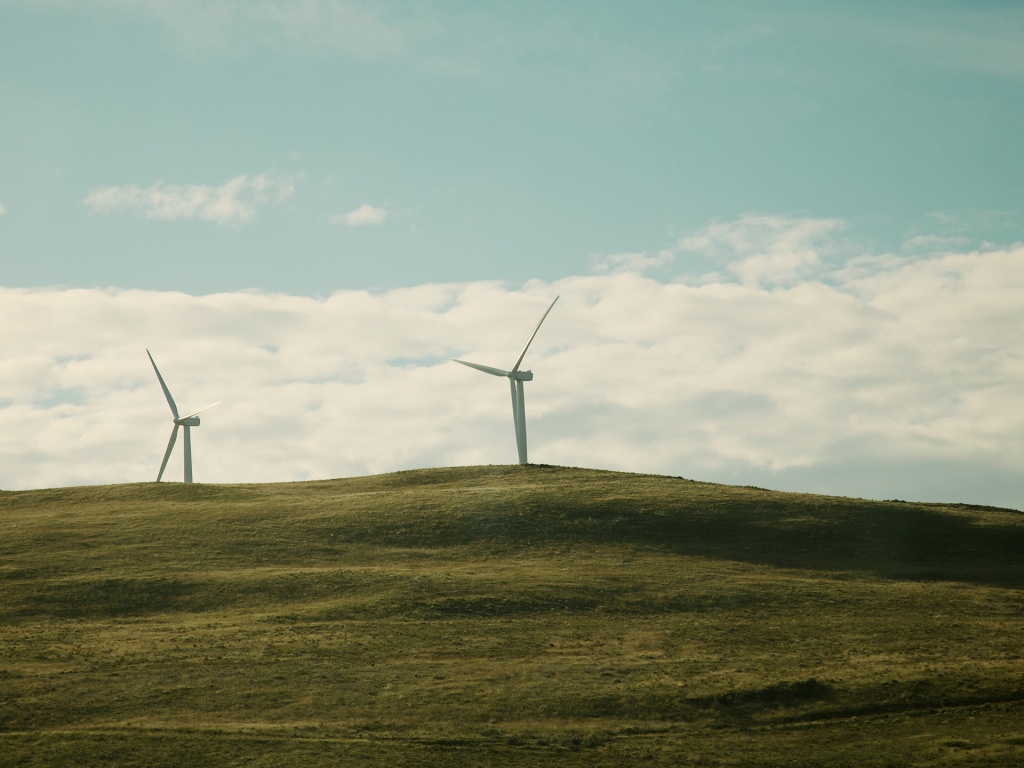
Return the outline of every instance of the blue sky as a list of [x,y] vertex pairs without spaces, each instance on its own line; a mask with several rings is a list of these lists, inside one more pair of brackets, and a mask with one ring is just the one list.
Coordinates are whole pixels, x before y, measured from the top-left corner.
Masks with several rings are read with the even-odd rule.
[[[661,248],[712,221],[754,212],[844,219],[869,245],[892,248],[909,234],[951,234],[1006,243],[1022,238],[1024,11],[1017,3],[527,3],[399,3],[80,0],[75,2],[5,2],[0,2],[3,125],[0,129],[0,204],[4,205],[5,284],[22,286],[61,285],[141,287],[201,292],[254,288],[313,294],[344,288],[386,288],[434,281],[551,279],[588,270],[592,255]],[[257,203],[251,220],[153,222],[128,209],[99,213],[82,204],[90,190],[109,187],[210,186],[263,175],[293,186],[292,196]],[[347,227],[330,221],[365,204],[388,212],[381,226]]]
[[[619,446],[602,453],[569,447],[557,430],[546,437],[559,463],[580,463],[858,495],[931,496],[1024,505],[1024,486],[1016,477],[1024,419],[1015,403],[981,394],[1020,388],[1020,342],[1006,329],[1018,319],[1020,244],[1024,236],[1024,8],[1011,2],[600,2],[356,2],[320,0],[0,0],[0,288],[7,289],[7,316],[33,339],[0,347],[8,376],[0,385],[0,424],[27,430],[11,444],[5,487],[133,479],[137,466],[112,455],[103,467],[71,472],[74,459],[34,434],[59,406],[99,420],[108,391],[98,379],[67,380],[70,359],[101,359],[155,342],[122,328],[113,348],[107,319],[141,290],[155,313],[180,294],[223,307],[257,295],[308,309],[309,334],[324,333],[320,354],[379,319],[349,315],[346,328],[315,329],[312,322],[341,295],[364,307],[427,303],[451,337],[423,354],[403,348],[401,327],[377,339],[397,375],[470,377],[460,395],[506,419],[503,396],[465,370],[440,373],[447,356],[464,356],[483,320],[465,308],[464,297],[495,291],[492,311],[508,313],[510,349],[556,292],[575,289],[551,316],[551,348],[538,336],[537,363],[571,351],[568,327],[588,336],[589,366],[617,365],[609,350],[629,355],[638,378],[588,413],[550,405],[546,424]],[[514,451],[470,449],[487,428],[465,433],[465,450],[420,447],[301,470],[268,453],[269,480],[471,461],[512,461]],[[694,330],[670,325],[685,295],[711,313],[687,321],[707,329],[709,354],[689,361],[683,348],[669,376],[717,381],[715,391],[687,389],[647,407],[641,386],[661,365],[652,356]],[[167,356],[198,383],[203,339],[215,361],[227,354],[213,342],[258,350],[275,344],[225,327],[218,309],[214,327],[154,316],[135,325],[189,330],[161,336]],[[899,432],[884,439],[855,418],[870,387],[855,367],[833,375],[818,369],[830,345],[889,361],[905,392],[873,395],[880,420]],[[727,403],[746,409],[752,434],[683,449],[668,426],[711,400],[726,410],[717,426],[743,430]],[[856,304],[858,321],[765,367],[737,351],[769,346],[831,316],[846,299]],[[949,337],[923,332],[918,324],[956,305],[951,332],[975,357],[947,357]],[[782,422],[799,421],[823,403],[821,442],[798,449]],[[67,308],[76,328],[24,320],[32,302]],[[79,343],[39,363],[40,334],[56,332]],[[587,323],[587,307],[607,307],[603,321],[633,327],[623,338]],[[934,408],[901,423],[895,403],[933,403]],[[248,480],[242,459],[205,479]],[[870,312],[885,312],[899,332],[879,335]],[[646,418],[663,429],[615,444]],[[801,376],[818,384],[789,401],[785,388]],[[935,426],[943,418],[964,418],[962,439]],[[139,396],[154,394],[141,350]],[[311,369],[309,387],[348,374]],[[268,373],[262,397],[273,398],[284,379]],[[629,287],[652,303],[615,299]],[[767,315],[781,306],[789,313],[777,328]],[[746,391],[755,371],[766,377],[758,391]],[[954,360],[976,374],[940,369]],[[996,273],[998,290],[977,280]]]

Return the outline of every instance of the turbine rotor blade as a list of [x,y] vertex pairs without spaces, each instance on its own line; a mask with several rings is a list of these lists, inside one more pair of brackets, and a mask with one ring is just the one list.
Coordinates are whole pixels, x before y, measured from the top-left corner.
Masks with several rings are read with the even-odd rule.
[[541,318],[525,346],[524,347],[517,361],[511,370],[512,373],[517,373],[528,349],[534,339],[542,324],[560,296],[556,296]]
[[452,361],[484,372],[495,376],[504,377],[510,372],[499,369],[457,359],[452,359]]
[[157,482],[160,482],[175,443],[179,426],[175,424],[172,431],[160,468],[158,475]]
[[147,353],[158,378],[161,387],[175,419],[179,418],[177,407],[155,363],[149,350],[147,349]]
[[210,404],[198,409],[191,412],[179,418],[183,420],[196,416],[200,413],[219,405],[223,401],[217,401],[217,402]]

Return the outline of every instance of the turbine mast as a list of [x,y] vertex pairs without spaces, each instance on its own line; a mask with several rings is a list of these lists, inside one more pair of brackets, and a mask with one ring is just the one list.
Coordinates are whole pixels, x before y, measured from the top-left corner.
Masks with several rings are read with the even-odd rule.
[[184,427],[184,483],[193,483],[191,442],[190,431],[190,426],[186,424]]
[[517,444],[520,465],[524,465],[528,464],[527,448],[527,439],[525,415],[524,388],[522,379],[515,379],[515,392],[517,400],[517,408],[513,411],[516,418]]
[[511,374],[509,376],[514,424],[519,464],[526,464],[526,444],[525,433],[522,428],[522,424],[521,420],[523,405],[522,395],[523,393],[521,381],[513,378]]

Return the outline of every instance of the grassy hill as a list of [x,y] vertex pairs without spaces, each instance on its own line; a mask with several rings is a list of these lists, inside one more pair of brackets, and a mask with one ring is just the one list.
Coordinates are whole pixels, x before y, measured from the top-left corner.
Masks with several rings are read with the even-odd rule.
[[0,766],[65,765],[96,766],[617,765],[942,765],[1024,765],[1024,514],[986,507],[865,501],[700,483],[682,479],[541,466],[426,470],[333,481],[255,485],[145,484],[0,493]]

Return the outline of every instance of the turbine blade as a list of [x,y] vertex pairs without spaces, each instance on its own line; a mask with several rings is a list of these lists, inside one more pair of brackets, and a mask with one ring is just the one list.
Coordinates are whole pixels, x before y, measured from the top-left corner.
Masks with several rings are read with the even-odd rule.
[[146,350],[153,367],[171,410],[175,419],[179,418],[179,417],[176,405],[148,349]]
[[210,404],[198,409],[191,412],[179,418],[186,419],[198,415],[198,414],[214,407],[217,405],[221,404],[222,401],[217,401],[217,402]]
[[517,361],[511,370],[512,373],[518,372],[519,368],[528,349],[534,339],[542,324],[560,296],[556,296],[541,318],[525,346],[524,347]]
[[172,431],[160,468],[158,475],[157,482],[160,482],[163,473],[166,467],[174,446],[179,426],[175,424]]
[[452,359],[453,362],[456,362],[492,375],[503,377],[508,375],[508,372],[503,370],[457,359]]

